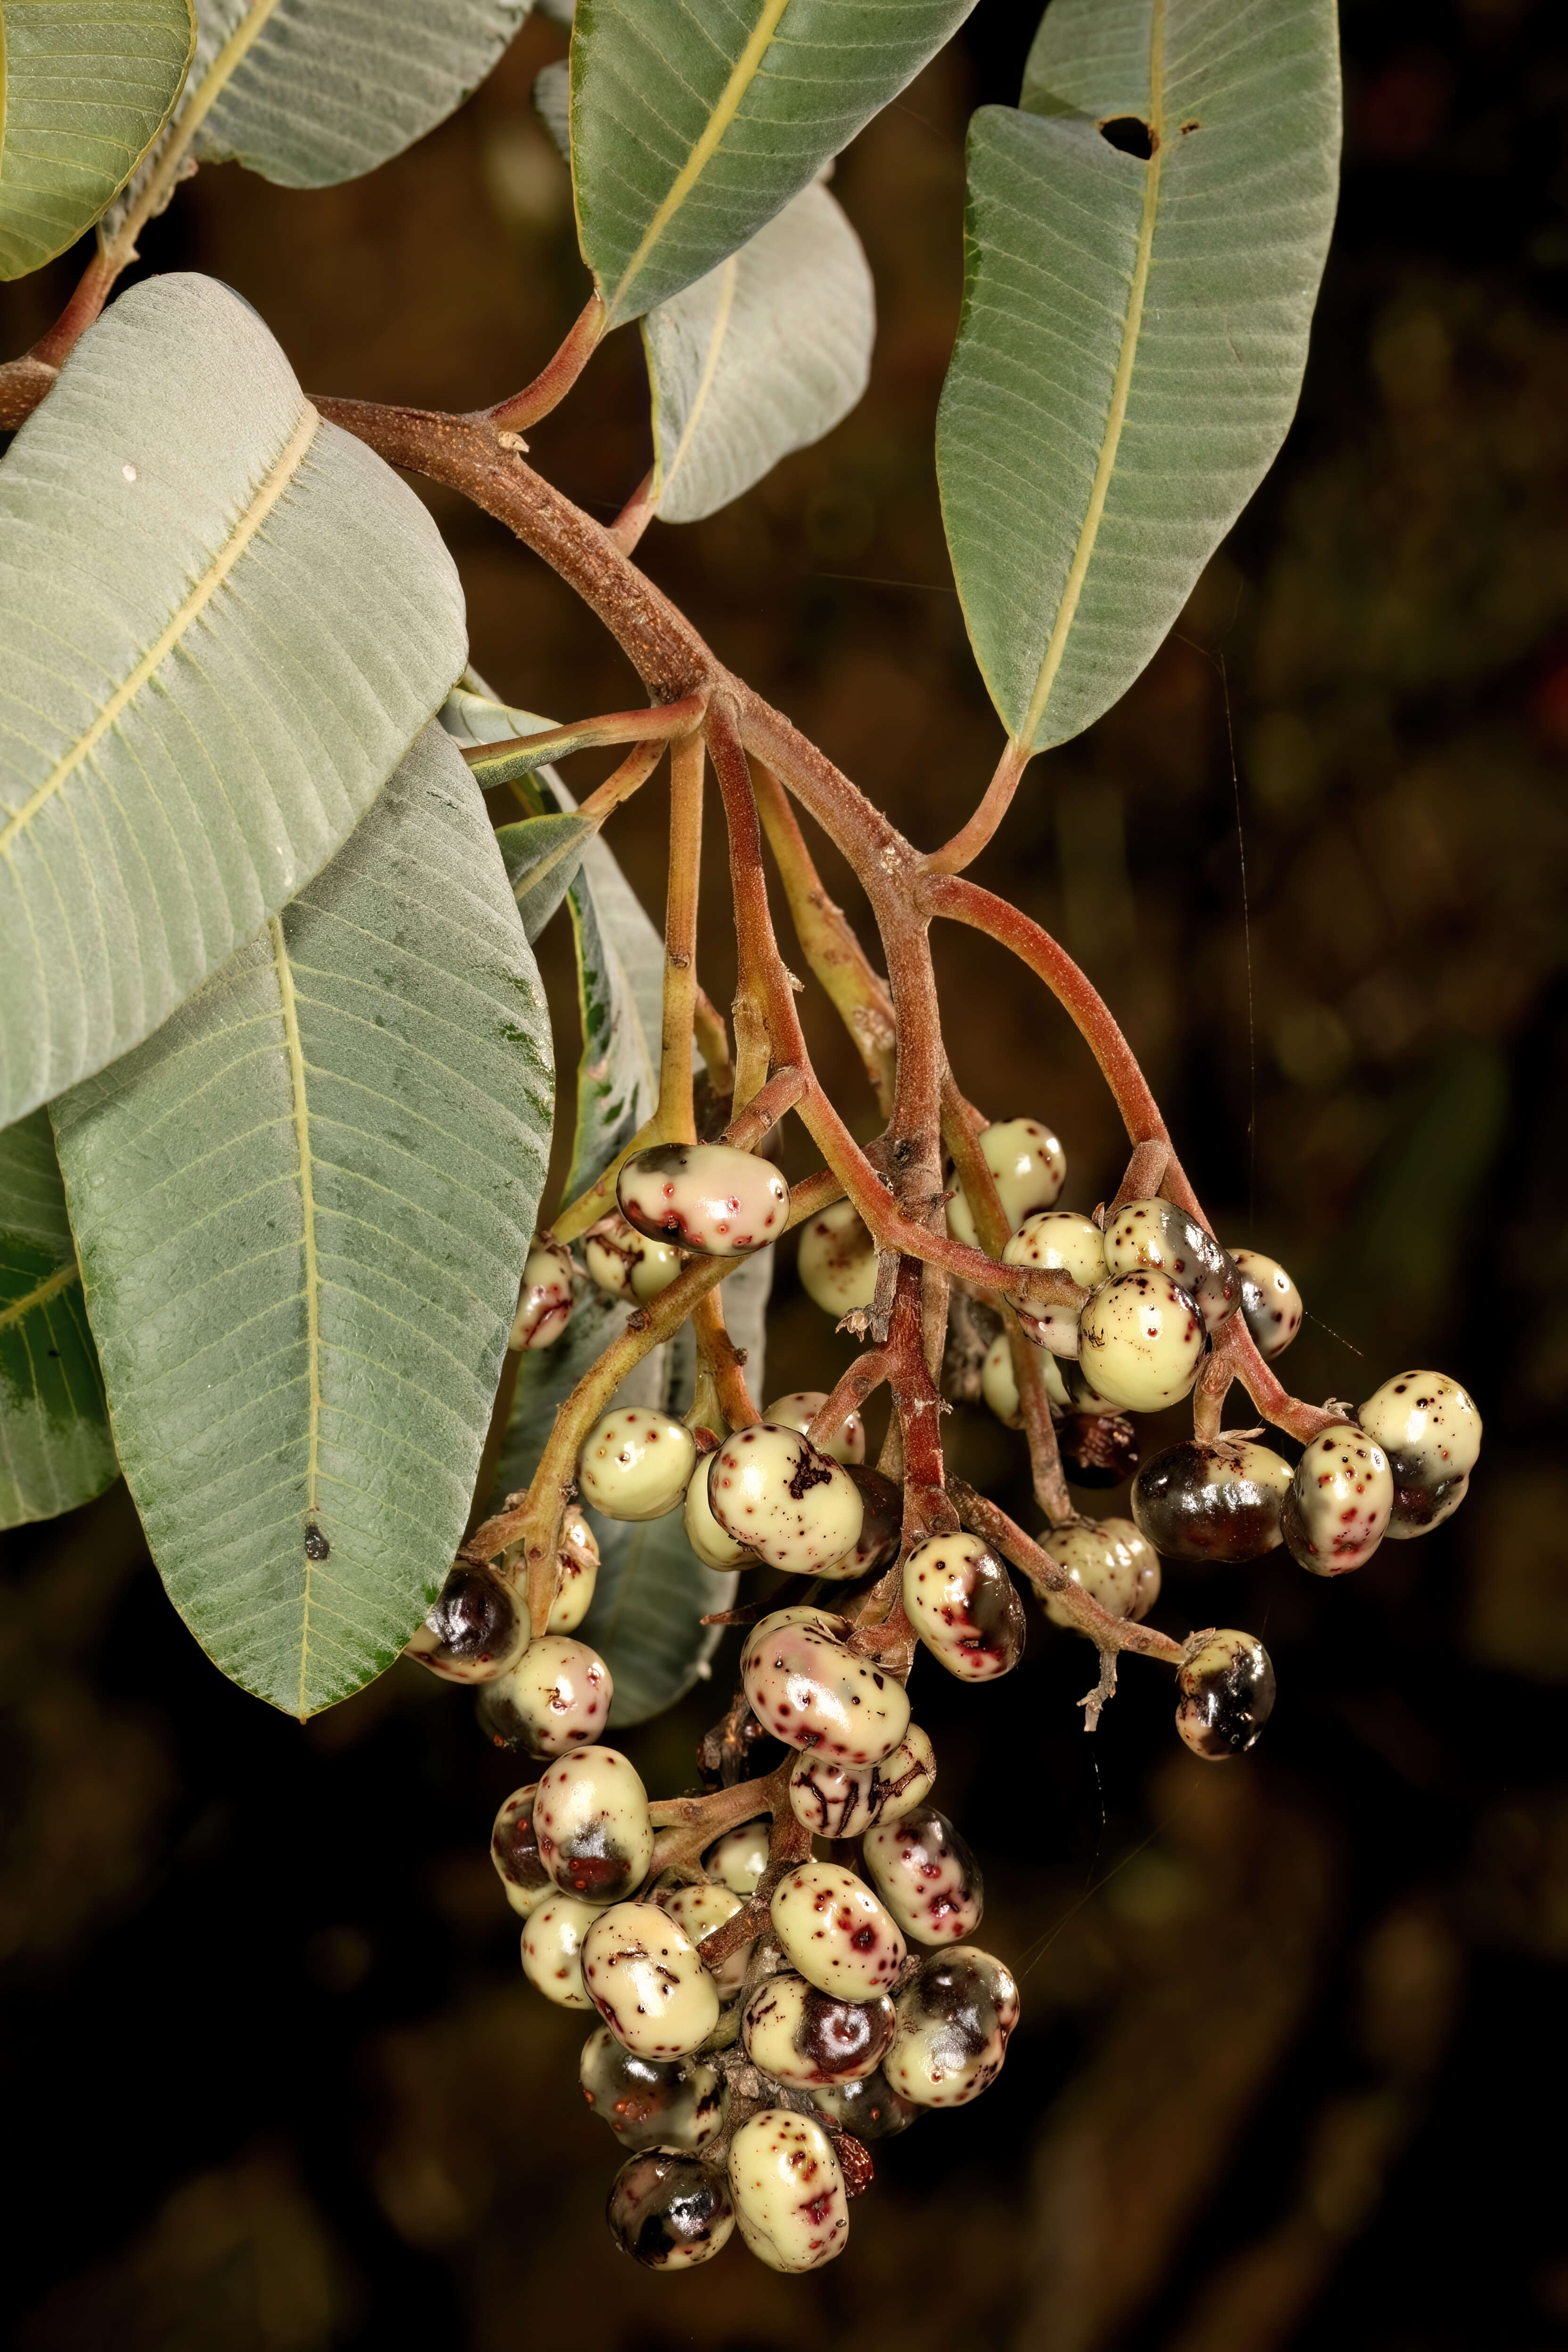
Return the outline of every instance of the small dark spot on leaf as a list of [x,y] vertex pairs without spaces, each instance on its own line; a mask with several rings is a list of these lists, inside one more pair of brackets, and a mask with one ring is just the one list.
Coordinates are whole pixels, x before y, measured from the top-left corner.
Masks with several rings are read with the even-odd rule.
[[331,1549],[330,1541],[315,1525],[307,1527],[304,1538],[304,1549],[306,1557],[312,1561],[323,1561],[330,1556]]
[[1154,152],[1155,142],[1148,123],[1134,116],[1122,116],[1107,120],[1098,126],[1101,136],[1117,150],[1146,162],[1151,159]]
[[1185,136],[1202,127],[1200,121],[1194,119],[1183,123],[1180,127],[1180,135]]

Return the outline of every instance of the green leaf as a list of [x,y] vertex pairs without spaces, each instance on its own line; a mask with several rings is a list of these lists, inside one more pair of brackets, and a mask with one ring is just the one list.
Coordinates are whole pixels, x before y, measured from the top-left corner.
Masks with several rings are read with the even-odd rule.
[[0,1133],[0,1528],[54,1516],[91,1498],[111,1483],[118,1472],[98,1360],[87,1322],[81,1284],[47,1113],[40,1110]]
[[136,1045],[321,868],[353,828],[463,664],[463,604],[456,572],[425,507],[364,445],[317,416],[266,327],[247,304],[211,278],[173,274],[133,288],[89,331],[0,466],[0,1127]]
[[[1053,0],[1030,58],[1023,111],[984,108],[970,132],[965,293],[959,337],[939,410],[937,457],[948,541],[972,640],[994,703],[1013,740],[1035,751],[1084,730],[1123,693],[1171,628],[1202,569],[1276,456],[1295,409],[1334,204],[1341,121],[1333,0]],[[1100,126],[1131,121],[1146,127],[1154,150],[1147,162],[1110,142]]]
[[199,162],[239,161],[269,180],[291,186],[321,186],[363,175],[413,143],[452,113],[489,73],[529,13],[527,0],[197,0],[199,41],[188,106],[201,116],[190,150]]
[[875,329],[875,291],[860,241],[837,202],[824,187],[807,187],[716,270],[647,314],[642,322],[654,401],[655,504],[668,523],[700,520],[741,495],[786,455],[822,437],[858,403],[868,383]]
[[12,279],[36,269],[80,237],[125,184],[162,130],[184,82],[195,39],[191,0],[0,0],[0,278]]
[[440,1585],[465,1523],[546,1164],[552,1093],[548,1013],[478,788],[447,737],[426,729],[336,859],[144,1045],[55,1106],[57,1136],[123,1466],[171,1597],[215,1662],[244,1686],[302,1717],[348,1695],[394,1659]]
[[967,16],[973,0],[579,0],[572,44],[571,142],[581,244],[614,325],[633,320],[705,276],[773,217],[911,79]]
[[584,845],[595,835],[590,821],[567,814],[544,814],[498,829],[496,837],[530,944],[533,943],[560,905],[581,866]]

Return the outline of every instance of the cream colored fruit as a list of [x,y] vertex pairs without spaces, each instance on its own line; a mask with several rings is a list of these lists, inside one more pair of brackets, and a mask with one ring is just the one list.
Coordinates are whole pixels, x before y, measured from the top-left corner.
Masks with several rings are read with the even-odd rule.
[[[1002,1209],[1015,1232],[1031,1213],[1053,1206],[1066,1180],[1065,1150],[1053,1132],[1042,1123],[1026,1117],[995,1121],[979,1138],[981,1151],[992,1173]],[[947,1223],[952,1237],[971,1247],[979,1247],[978,1234],[967,1199],[961,1185],[946,1206]]]
[[1048,1208],[1026,1216],[1003,1251],[1003,1264],[1064,1273],[1086,1291],[1093,1288],[1108,1276],[1103,1233],[1091,1218],[1076,1212]]
[[1094,1391],[1124,1412],[1155,1412],[1180,1400],[1191,1391],[1203,1360],[1206,1337],[1203,1318],[1193,1299],[1162,1271],[1150,1269],[1112,1276],[1092,1293],[1079,1318],[1079,1362]]
[[605,1414],[591,1431],[581,1450],[577,1468],[578,1484],[584,1501],[612,1518],[638,1522],[662,1517],[680,1506],[698,1458],[694,1437],[680,1421],[651,1408],[624,1405]]
[[842,2252],[848,2234],[847,2203],[842,2173],[826,2128],[810,2117],[776,2108],[761,2110],[742,2125],[730,2146],[729,2179],[736,2220],[746,2245],[756,2257],[776,2272],[797,2274],[817,2268]]
[[[816,1413],[828,1402],[828,1391],[805,1390],[777,1399],[763,1411],[763,1420],[768,1423],[794,1429],[805,1434]],[[864,1424],[858,1411],[851,1409],[829,1436],[817,1442],[818,1449],[844,1465],[858,1465],[865,1461],[866,1439]]]
[[[1131,1521],[1113,1518],[1101,1521],[1085,1520],[1053,1529],[1041,1538],[1042,1548],[1068,1573],[1070,1579],[1112,1616],[1141,1622],[1159,1596],[1162,1574],[1157,1553]],[[1059,1599],[1047,1592],[1041,1596],[1049,1621],[1064,1629],[1078,1630],[1078,1621]]]
[[709,1462],[708,1503],[717,1523],[735,1543],[749,1546],[765,1563],[786,1573],[813,1576],[828,1574],[856,1549],[865,1515],[860,1492],[846,1468],[815,1447],[798,1431],[759,1423],[731,1432]]
[[718,2021],[720,2003],[714,1979],[703,1967],[691,1938],[669,1914],[652,1902],[621,1902],[598,1914],[584,1934],[582,1949],[583,1979],[588,1996],[605,2021],[626,2047],[642,2055],[661,2059],[685,2056],[706,2042]]
[[880,1763],[904,1738],[910,1724],[909,1700],[901,1684],[846,1648],[847,1622],[818,1609],[798,1606],[772,1613],[753,1628],[742,1653],[741,1674],[748,1701],[764,1729],[788,1746],[820,1752],[856,1768]]
[[793,1769],[789,1786],[790,1804],[796,1819],[815,1834],[830,1840],[857,1838],[879,1822],[896,1821],[923,1802],[936,1779],[936,1761],[931,1742],[922,1728],[911,1723],[903,1739],[881,1763],[867,1768],[852,1768],[819,1752],[802,1753]]
[[599,1907],[559,1893],[537,1907],[528,1917],[521,1935],[521,1964],[529,1981],[554,2005],[585,2011],[593,2006],[583,1979],[582,1957],[584,1936],[600,1914]]
[[837,1319],[871,1305],[877,1279],[877,1249],[869,1231],[849,1202],[839,1202],[809,1221],[802,1230],[797,1264],[801,1285],[814,1302]]
[[747,1546],[734,1542],[714,1517],[709,1501],[708,1486],[710,1456],[700,1456],[687,1487],[683,1511],[683,1523],[687,1538],[696,1555],[706,1565],[719,1571],[760,1565],[758,1554]]
[[585,1617],[593,1601],[600,1559],[599,1546],[586,1519],[579,1509],[569,1508],[564,1516],[557,1552],[560,1580],[546,1625],[547,1633],[561,1634],[574,1633]]
[[868,2000],[889,1989],[905,1959],[905,1940],[891,1915],[865,1882],[840,1864],[808,1861],[787,1872],[773,1893],[770,1911],[773,1930],[792,1968],[820,1990],[851,2000]]

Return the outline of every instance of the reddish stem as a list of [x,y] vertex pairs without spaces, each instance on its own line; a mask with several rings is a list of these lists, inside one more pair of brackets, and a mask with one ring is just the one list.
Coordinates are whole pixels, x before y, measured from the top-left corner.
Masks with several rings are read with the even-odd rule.
[[556,352],[536,377],[518,393],[488,410],[473,412],[470,421],[515,433],[524,432],[555,408],[572,388],[604,335],[606,313],[603,300],[595,289]]

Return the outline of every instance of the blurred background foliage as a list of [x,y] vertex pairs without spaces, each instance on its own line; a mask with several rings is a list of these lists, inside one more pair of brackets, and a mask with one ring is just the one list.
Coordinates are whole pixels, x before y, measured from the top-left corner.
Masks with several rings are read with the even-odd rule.
[[[246,1699],[208,1667],[163,1601],[124,1495],[7,1540],[0,1585],[0,1948],[8,1979],[4,2090],[16,2160],[3,2300],[25,2352],[297,2352],[409,2340],[510,2352],[554,2329],[588,2347],[1134,2352],[1536,2352],[1568,2340],[1568,2267],[1530,2119],[1553,2137],[1554,1968],[1568,1957],[1568,1801],[1556,1724],[1568,1654],[1563,1484],[1568,812],[1568,52],[1554,0],[1348,0],[1345,193],[1300,415],[1281,462],[1134,692],[1089,735],[1037,766],[978,873],[1058,930],[1107,993],[1140,1050],[1223,1238],[1278,1253],[1300,1277],[1311,1316],[1288,1365],[1300,1393],[1358,1398],[1405,1360],[1443,1365],[1474,1389],[1489,1439],[1467,1510],[1331,1588],[1282,1567],[1169,1573],[1160,1622],[1253,1625],[1276,1655],[1282,1696],[1256,1759],[1215,1771],[1175,1749],[1164,1679],[1133,1662],[1097,1739],[1079,1728],[1087,1654],[1036,1621],[1025,1665],[999,1690],[920,1681],[950,1809],[980,1848],[991,1894],[984,1939],[1022,1974],[1026,2021],[992,2095],[885,2147],[845,2259],[813,2279],[782,2282],[741,2255],[668,2283],[613,2256],[599,2215],[616,2150],[574,2088],[582,2021],[527,1994],[484,1844],[493,1809],[521,1772],[481,1744],[464,1699],[406,1665],[303,1729]],[[871,392],[843,427],[704,525],[651,532],[641,557],[734,666],[793,713],[921,844],[943,838],[975,797],[999,746],[948,578],[930,453],[960,288],[963,121],[974,102],[1015,99],[1032,12],[983,0],[964,35],[843,158],[835,184],[872,258],[882,320]],[[257,303],[310,386],[463,408],[515,388],[551,352],[583,296],[566,179],[528,100],[562,33],[537,19],[464,112],[371,180],[310,194],[206,170],[144,239],[145,267],[211,270]],[[1070,1202],[1089,1207],[1118,1181],[1119,1141],[1090,1061],[1031,982],[956,933],[938,946],[960,1080],[988,1110],[1045,1115],[1068,1144]],[[562,719],[633,698],[630,673],[564,589],[482,516],[435,495],[468,589],[475,662],[506,697]],[[607,520],[648,460],[639,350],[622,334],[532,444],[544,472]],[[846,1350],[782,1268],[768,1388],[828,1384]],[[712,1685],[626,1744],[656,1792],[690,1785],[693,1741],[727,1696],[728,1650]],[[948,1423],[958,1465],[1022,1510],[1016,1441],[967,1407]],[[647,904],[659,905],[665,828],[655,787],[613,835]],[[5,350],[21,350],[64,299],[70,264],[4,290]],[[728,900],[714,847],[703,978],[729,991]],[[869,1132],[853,1059],[814,1006],[813,1045]],[[566,976],[560,924],[543,942],[552,984]]]

